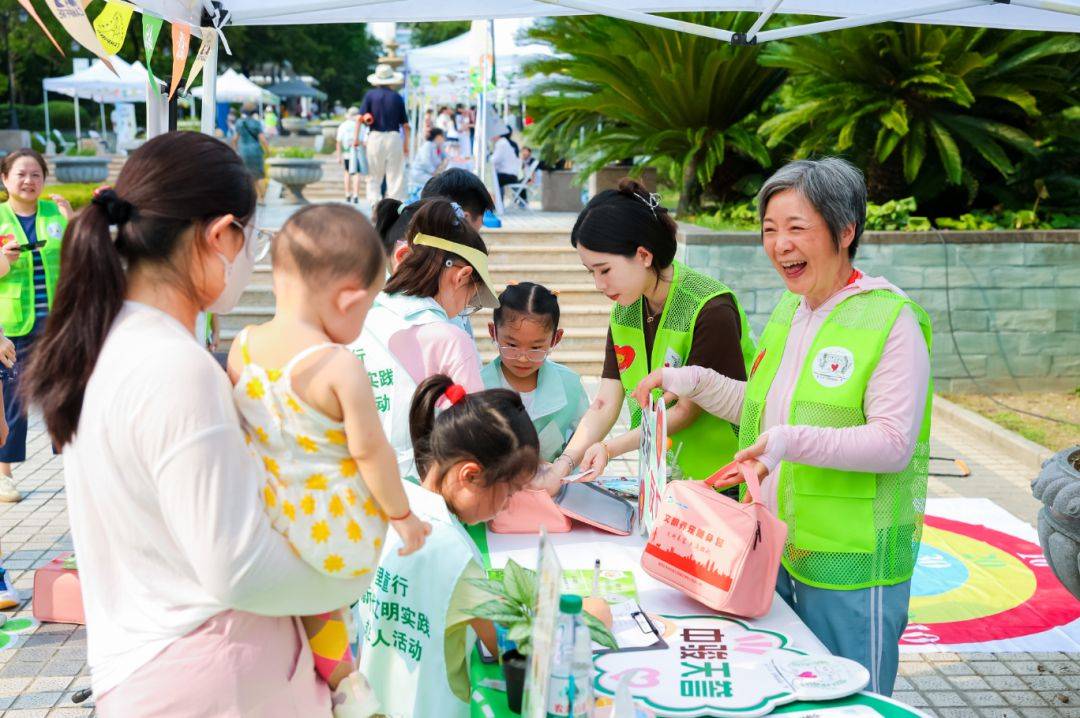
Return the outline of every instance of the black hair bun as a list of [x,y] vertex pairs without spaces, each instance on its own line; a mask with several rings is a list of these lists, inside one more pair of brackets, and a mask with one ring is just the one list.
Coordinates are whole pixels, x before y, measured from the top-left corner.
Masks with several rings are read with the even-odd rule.
[[134,209],[132,204],[121,198],[117,194],[112,188],[105,188],[95,192],[92,203],[103,208],[110,225],[122,225],[130,219]]

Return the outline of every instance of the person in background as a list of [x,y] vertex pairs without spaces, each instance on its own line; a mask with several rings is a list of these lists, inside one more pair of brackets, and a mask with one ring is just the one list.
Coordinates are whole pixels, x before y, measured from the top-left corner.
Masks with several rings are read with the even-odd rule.
[[196,132],[172,132],[149,139],[126,160],[113,189],[103,189],[72,221],[53,313],[23,379],[28,400],[41,411],[52,442],[63,449],[65,491],[86,617],[89,665],[97,715],[107,718],[132,716],[194,718],[212,715],[329,716],[330,692],[316,675],[310,649],[297,616],[327,612],[357,599],[366,582],[326,576],[307,565],[272,526],[261,505],[262,475],[246,446],[228,380],[220,365],[193,338],[198,311],[230,312],[244,290],[259,251],[253,220],[257,201],[251,176],[235,152],[218,140]]
[[416,479],[406,411],[411,396],[419,382],[436,374],[447,374],[471,391],[482,389],[481,362],[474,340],[450,320],[459,315],[471,315],[482,307],[498,305],[487,267],[487,247],[467,221],[463,211],[445,199],[425,200],[409,222],[406,239],[410,246],[371,309],[361,335],[349,347],[362,358],[376,387],[376,400],[383,428],[397,452],[401,476]]
[[459,140],[457,129],[452,109],[448,106],[441,106],[435,123],[438,128],[442,129],[448,142],[457,143]]
[[434,128],[434,113],[432,109],[428,108],[424,112],[422,129],[425,137],[430,131],[430,130]]
[[365,142],[369,129],[363,122],[359,108],[353,106],[348,109],[345,120],[338,127],[335,143],[335,160],[344,164],[345,202],[358,204],[361,177],[368,173]]
[[453,118],[459,140],[459,144],[467,149],[466,154],[471,156],[473,144],[472,120],[468,111],[463,104],[459,103],[456,106]]
[[260,199],[264,196],[266,188],[265,173],[265,161],[270,149],[260,121],[253,116],[256,110],[254,103],[246,103],[242,109],[242,119],[236,123],[236,128],[231,140],[232,147],[237,151],[249,172],[256,182],[256,190]]
[[411,186],[410,195],[418,198],[423,188],[432,177],[445,169],[447,161],[443,151],[445,140],[444,132],[438,128],[432,128],[428,133],[424,143],[422,144],[412,162],[411,171]]
[[494,311],[493,321],[488,324],[488,331],[498,350],[498,356],[481,371],[486,388],[508,388],[518,392],[538,434],[541,461],[553,462],[561,453],[588,408],[589,401],[579,376],[572,370],[549,359],[550,354],[563,338],[563,331],[559,326],[560,311],[557,296],[545,287],[531,282],[511,284],[499,295],[499,305]]
[[8,154],[0,164],[0,175],[9,198],[0,205],[0,244],[7,270],[0,279],[0,328],[6,336],[0,349],[4,366],[0,367],[0,381],[3,389],[5,422],[10,429],[0,450],[0,501],[17,502],[21,497],[13,478],[12,464],[25,461],[28,423],[26,408],[20,394],[20,376],[33,356],[38,338],[44,333],[47,319],[54,305],[60,271],[62,240],[68,223],[75,216],[70,203],[60,195],[42,198],[48,168],[45,159],[33,149],[20,149]]
[[500,191],[507,185],[516,183],[520,181],[521,162],[516,145],[511,138],[512,133],[510,127],[504,127],[504,133],[493,139],[492,166],[496,175]]
[[775,590],[832,653],[860,662],[870,673],[870,691],[891,696],[898,667],[898,643],[907,623],[912,574],[919,551],[927,486],[932,387],[930,371],[931,323],[927,312],[886,279],[865,275],[852,264],[866,220],[866,186],[861,171],[843,159],[827,158],[789,162],[763,184],[757,199],[763,249],[787,288],[765,326],[747,382],[695,366],[655,369],[634,392],[639,399],[661,387],[700,405],[703,409],[740,426],[738,460],[751,462],[761,479],[764,502],[789,528]]
[[267,137],[272,138],[278,136],[278,131],[279,119],[273,106],[267,105],[264,110],[263,117],[264,130]]
[[[623,179],[617,190],[606,190],[593,198],[579,216],[570,239],[600,292],[613,302],[600,391],[562,456],[554,463],[555,476],[566,476],[579,464],[582,471],[593,470],[600,474],[611,458],[639,448],[641,405],[629,395],[653,368],[706,363],[725,376],[744,381],[754,346],[749,324],[733,292],[724,284],[675,261],[678,227],[656,196],[632,179]],[[668,464],[678,478],[703,480],[731,461],[738,448],[738,434],[733,422],[722,420],[683,400],[667,410],[667,429],[671,442]],[[629,405],[632,431],[605,441],[618,418],[625,400]]]
[[403,75],[388,64],[379,64],[374,73],[368,76],[368,82],[373,86],[364,97],[359,108],[361,115],[370,116],[370,132],[367,142],[367,155],[369,171],[367,182],[367,199],[374,205],[383,197],[382,184],[386,182],[386,196],[401,200],[406,199],[405,159],[408,155],[410,129],[408,116],[402,96],[388,86],[403,83]]

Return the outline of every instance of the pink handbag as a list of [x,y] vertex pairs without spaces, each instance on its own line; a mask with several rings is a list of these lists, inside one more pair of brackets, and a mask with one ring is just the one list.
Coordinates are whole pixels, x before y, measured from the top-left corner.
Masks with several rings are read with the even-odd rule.
[[562,533],[571,531],[571,520],[560,509],[546,490],[523,489],[512,495],[506,508],[498,514],[490,521],[489,526],[493,532],[504,534],[539,533],[542,526],[549,533]]
[[[746,463],[731,463],[703,482],[685,480],[668,482],[663,495],[660,512],[642,557],[642,566],[647,573],[717,611],[748,618],[760,617],[768,613],[773,597],[780,560],[788,528],[760,502],[760,484],[755,470]],[[743,476],[752,502],[741,503],[720,494],[712,486],[739,473]]]
[[43,622],[72,623],[85,624],[85,618],[79,577],[77,569],[64,568],[64,561],[72,554],[66,553],[55,558],[47,564],[35,570],[33,585],[32,613],[35,618]]

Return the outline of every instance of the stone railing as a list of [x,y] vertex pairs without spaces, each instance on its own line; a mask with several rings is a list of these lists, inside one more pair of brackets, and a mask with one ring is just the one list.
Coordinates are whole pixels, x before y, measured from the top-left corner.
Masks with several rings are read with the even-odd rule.
[[[868,274],[884,276],[907,293],[930,313],[934,327],[933,371],[938,392],[968,392],[980,387],[999,391],[1073,389],[1080,383],[1080,230],[1047,231],[939,232],[867,232],[861,241],[854,264]],[[757,232],[716,232],[691,225],[681,225],[679,258],[687,264],[728,284],[736,293],[755,331],[759,333],[784,288],[782,281],[765,256]]]

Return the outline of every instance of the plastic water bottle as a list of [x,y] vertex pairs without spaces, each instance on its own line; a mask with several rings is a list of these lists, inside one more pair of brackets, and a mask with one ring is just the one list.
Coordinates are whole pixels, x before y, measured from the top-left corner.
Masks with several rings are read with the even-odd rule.
[[[588,718],[591,713],[591,645],[588,641],[588,631],[581,619],[582,600],[579,595],[565,594],[560,597],[559,612],[548,684],[546,718]],[[585,638],[585,647],[588,652],[588,667],[583,669],[579,655],[579,637],[583,633]]]

